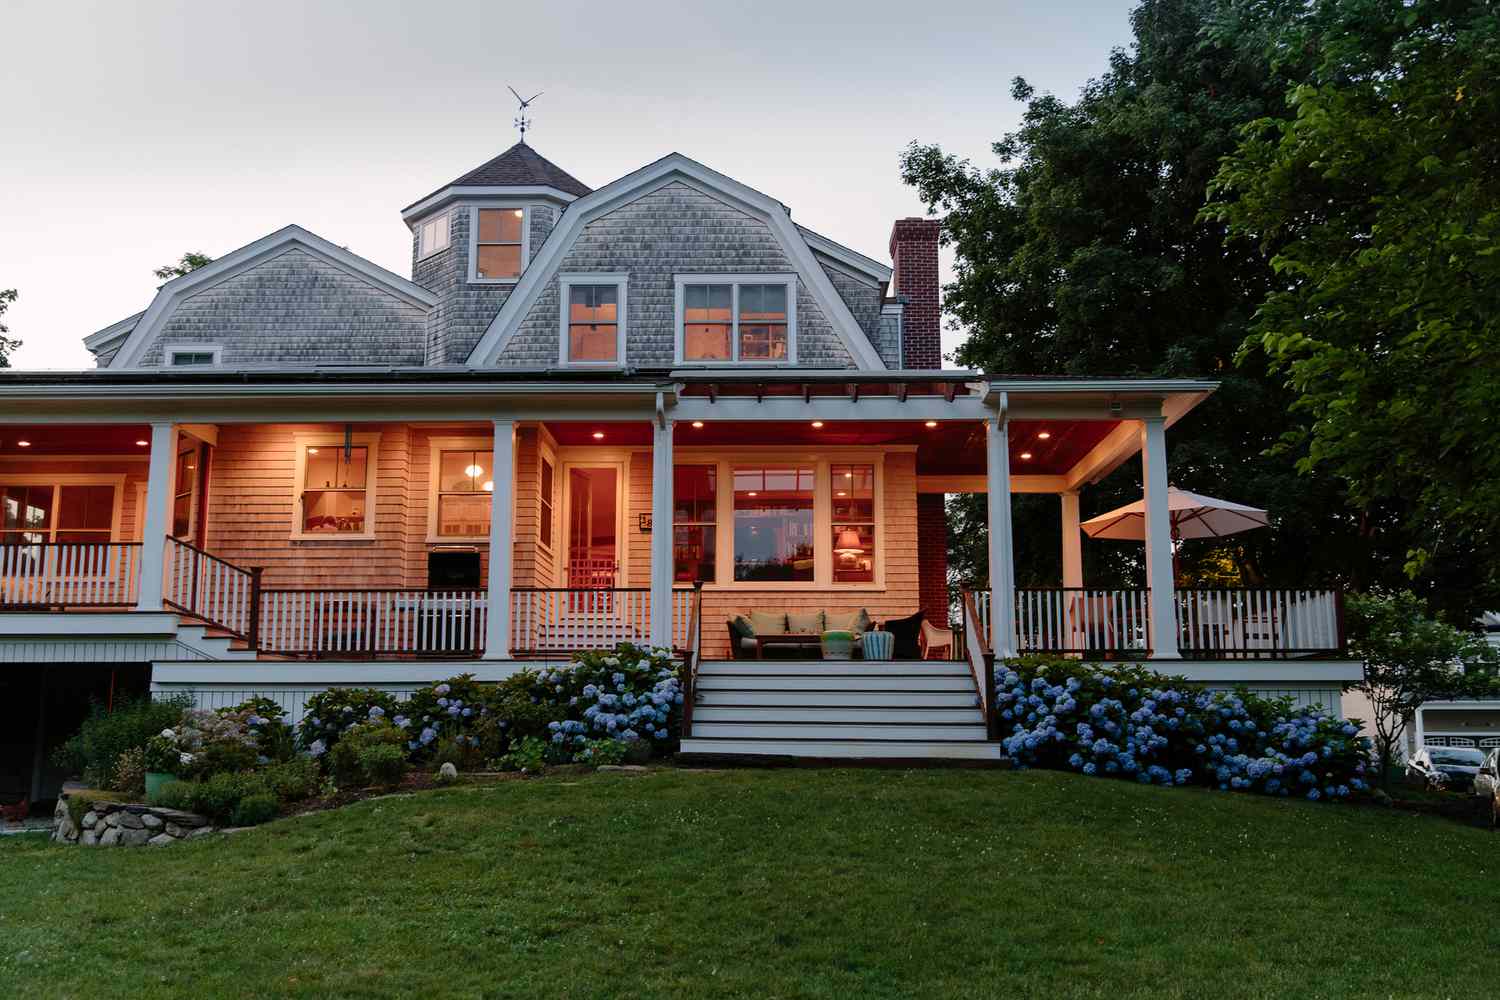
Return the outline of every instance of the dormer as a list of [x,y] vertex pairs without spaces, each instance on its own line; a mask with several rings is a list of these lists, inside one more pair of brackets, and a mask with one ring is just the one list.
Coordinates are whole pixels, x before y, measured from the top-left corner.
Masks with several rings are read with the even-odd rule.
[[463,362],[569,204],[592,190],[522,141],[403,210],[413,241],[412,280],[439,296],[439,305],[429,317],[427,357],[429,365]]

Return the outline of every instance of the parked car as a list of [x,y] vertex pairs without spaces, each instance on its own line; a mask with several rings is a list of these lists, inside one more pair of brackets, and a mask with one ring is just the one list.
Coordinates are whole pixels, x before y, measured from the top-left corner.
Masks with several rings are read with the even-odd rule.
[[1437,746],[1431,747],[1423,746],[1409,760],[1406,767],[1407,780],[1432,789],[1448,790],[1462,794],[1473,792],[1475,779],[1486,759],[1484,751],[1472,748]]
[[1474,794],[1478,803],[1481,818],[1488,820],[1492,829],[1500,828],[1500,747],[1488,753],[1474,780]]

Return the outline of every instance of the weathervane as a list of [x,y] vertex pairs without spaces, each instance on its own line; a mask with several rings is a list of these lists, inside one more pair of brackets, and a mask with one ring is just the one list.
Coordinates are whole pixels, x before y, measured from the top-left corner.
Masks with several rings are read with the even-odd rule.
[[512,87],[507,87],[515,97],[519,104],[518,114],[513,123],[520,133],[520,140],[524,145],[526,132],[530,124],[530,120],[526,115],[526,111],[532,102],[542,95],[541,91],[529,98],[523,99],[519,93]]

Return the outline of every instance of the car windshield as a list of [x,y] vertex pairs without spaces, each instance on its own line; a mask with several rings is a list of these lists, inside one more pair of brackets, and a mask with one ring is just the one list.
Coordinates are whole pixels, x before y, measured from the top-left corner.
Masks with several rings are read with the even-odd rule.
[[1480,766],[1484,760],[1484,752],[1473,749],[1449,748],[1435,749],[1430,750],[1431,761],[1434,765],[1443,766]]

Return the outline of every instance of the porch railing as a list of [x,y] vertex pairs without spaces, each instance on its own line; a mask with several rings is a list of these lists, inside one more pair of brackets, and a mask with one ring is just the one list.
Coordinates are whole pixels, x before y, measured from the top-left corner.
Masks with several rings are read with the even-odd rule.
[[[651,597],[649,589],[517,588],[512,591],[512,648],[518,653],[555,653],[594,648],[607,648],[622,642],[648,643],[650,637]],[[694,588],[677,588],[672,593],[672,647],[680,650],[689,648],[691,623],[698,612]]]
[[[1336,654],[1345,649],[1341,593],[1334,590],[1186,589],[1174,591],[1174,615],[1180,652],[1185,656],[1212,659],[1245,659],[1300,657]],[[1153,646],[1149,617],[1149,591],[1144,589],[1103,590],[1058,588],[1054,589],[1023,589],[1015,591],[1016,647],[1021,654],[1066,653],[1127,657],[1149,655]],[[990,593],[979,590],[965,606],[965,618],[974,618],[987,641],[990,634]]]
[[260,592],[258,644],[262,652],[309,656],[344,656],[419,655],[472,656],[483,653],[487,626],[487,596],[484,591],[468,590],[434,591],[399,589],[348,590],[266,589]]
[[184,541],[169,536],[167,543],[163,602],[168,606],[199,618],[253,644],[259,620],[258,607],[261,569],[244,569]]
[[681,739],[691,738],[699,668],[701,664],[701,629],[702,593],[701,584],[695,584],[690,594],[690,609],[687,624],[687,638],[682,651],[683,665],[682,683],[683,705]]
[[996,690],[994,671],[995,656],[990,646],[987,630],[981,625],[981,616],[976,607],[976,594],[966,591],[963,595],[964,609],[962,628],[964,633],[964,655],[974,678],[986,727],[987,738],[993,742],[999,736],[999,721],[995,710]]
[[47,610],[71,607],[84,608],[126,607],[134,605],[138,598],[142,544],[137,542],[101,542],[0,542],[0,610]]

